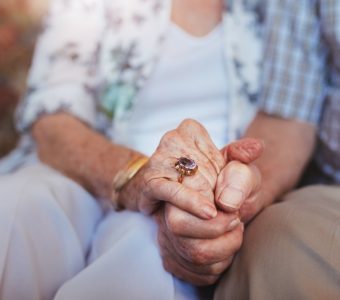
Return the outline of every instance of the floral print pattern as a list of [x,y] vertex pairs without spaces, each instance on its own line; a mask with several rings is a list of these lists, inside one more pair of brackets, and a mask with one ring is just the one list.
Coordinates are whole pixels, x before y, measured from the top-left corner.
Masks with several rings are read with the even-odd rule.
[[[28,92],[18,111],[18,128],[25,133],[40,115],[64,111],[71,113],[95,128],[113,137],[117,131],[123,131],[129,121],[130,112],[137,93],[142,88],[152,72],[162,49],[162,44],[170,24],[171,0],[54,0],[46,20],[36,51],[28,82]],[[223,16],[223,28],[225,39],[225,60],[231,87],[230,139],[236,138],[240,134],[250,118],[255,112],[255,105],[259,82],[259,72],[262,54],[260,23],[254,9],[249,9],[247,1],[229,1]]]

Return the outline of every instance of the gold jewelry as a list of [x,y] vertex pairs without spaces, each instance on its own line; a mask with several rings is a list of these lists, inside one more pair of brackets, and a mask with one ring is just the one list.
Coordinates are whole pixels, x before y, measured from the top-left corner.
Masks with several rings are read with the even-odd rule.
[[182,157],[178,158],[176,163],[175,164],[175,168],[179,174],[178,178],[178,182],[181,183],[182,183],[184,176],[190,176],[194,175],[197,171],[198,170],[198,166],[194,160],[186,157]]
[[131,160],[126,166],[115,175],[112,184],[113,189],[111,198],[111,202],[115,210],[120,210],[124,208],[118,203],[118,199],[119,193],[123,188],[135,175],[147,162],[149,158],[144,156],[140,156],[136,158]]

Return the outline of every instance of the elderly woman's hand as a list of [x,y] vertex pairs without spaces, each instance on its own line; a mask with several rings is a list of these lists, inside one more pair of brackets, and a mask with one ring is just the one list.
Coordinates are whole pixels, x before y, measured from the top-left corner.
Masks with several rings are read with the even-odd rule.
[[[147,164],[142,167],[139,171],[124,187],[119,195],[118,201],[120,205],[126,208],[139,211],[150,214],[156,211],[162,201],[165,201],[183,210],[203,219],[209,219],[215,217],[217,213],[215,205],[214,192],[218,174],[225,165],[225,161],[222,153],[216,148],[204,127],[194,120],[185,120],[180,124],[178,128],[167,133],[163,136],[157,149],[151,157]],[[175,164],[180,157],[186,157],[194,160],[198,166],[198,170],[194,176],[185,176],[182,183],[178,182],[179,174],[175,168]]]
[[257,168],[250,163],[262,153],[263,146],[261,142],[251,139],[244,139],[228,146],[221,151],[228,163],[221,171],[218,177],[215,192],[215,200],[217,205],[222,208],[214,219],[208,220],[199,219],[169,204],[165,205],[165,210],[157,213],[157,220],[160,228],[158,237],[164,266],[167,270],[182,279],[197,285],[206,285],[214,283],[222,272],[230,265],[235,254],[241,245],[243,236],[243,224],[240,219],[239,211],[242,205],[253,204],[260,188],[261,178]]

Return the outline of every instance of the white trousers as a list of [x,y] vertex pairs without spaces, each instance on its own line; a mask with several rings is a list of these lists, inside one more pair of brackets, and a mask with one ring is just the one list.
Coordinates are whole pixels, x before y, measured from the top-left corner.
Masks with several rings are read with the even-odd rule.
[[172,276],[164,270],[157,244],[157,226],[151,218],[135,212],[124,211],[119,213],[112,211],[104,214],[103,210],[96,200],[79,185],[43,164],[38,164],[24,168],[13,174],[0,177],[0,300],[28,300],[51,299],[84,300],[127,299],[150,300],[195,299],[199,298],[198,290]]

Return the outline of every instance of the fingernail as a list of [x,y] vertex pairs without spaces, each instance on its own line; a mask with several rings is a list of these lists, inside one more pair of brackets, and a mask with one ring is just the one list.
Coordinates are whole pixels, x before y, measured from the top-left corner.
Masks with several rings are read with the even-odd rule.
[[206,216],[207,217],[210,219],[216,217],[217,213],[217,210],[214,208],[210,206],[206,205],[207,206],[204,206],[202,210],[203,212]]
[[241,222],[239,218],[237,218],[232,221],[230,223],[228,227],[228,231],[230,231],[236,228],[240,223]]
[[239,209],[242,202],[244,196],[242,191],[232,188],[226,188],[223,192],[220,198],[220,202],[225,206],[234,209]]

